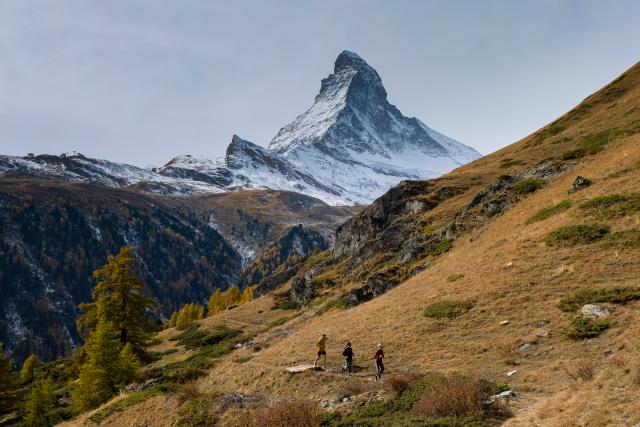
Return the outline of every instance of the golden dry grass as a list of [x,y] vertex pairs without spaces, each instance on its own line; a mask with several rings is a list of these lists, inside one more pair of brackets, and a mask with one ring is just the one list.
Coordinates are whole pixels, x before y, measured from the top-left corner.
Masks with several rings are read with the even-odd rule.
[[[551,180],[545,187],[530,195],[483,228],[457,239],[451,251],[439,258],[433,267],[415,276],[380,297],[348,310],[331,310],[321,316],[303,315],[274,331],[260,332],[260,326],[283,315],[270,310],[270,296],[201,322],[205,328],[224,323],[231,327],[241,323],[258,334],[256,339],[265,345],[244,364],[234,362],[241,354],[235,352],[224,358],[198,383],[201,390],[259,392],[272,396],[305,398],[317,401],[328,397],[350,380],[340,372],[342,345],[350,340],[356,353],[355,364],[366,368],[354,376],[365,380],[373,375],[372,356],[378,343],[384,343],[388,373],[461,371],[505,383],[507,371],[518,370],[509,385],[522,397],[511,406],[515,415],[504,424],[510,426],[587,426],[632,425],[640,420],[640,365],[638,360],[640,325],[639,302],[615,307],[609,319],[613,326],[596,339],[575,342],[562,336],[561,330],[568,322],[568,315],[557,308],[559,301],[580,288],[640,285],[640,248],[605,248],[597,244],[555,248],[546,245],[543,238],[558,227],[587,221],[575,207],[584,199],[612,193],[637,192],[640,179],[640,137],[636,134],[610,143],[602,152],[579,161],[570,171]],[[618,99],[614,110],[590,97],[584,102],[593,102],[587,121],[570,118],[561,132],[535,145],[536,134],[454,172],[443,179],[471,184],[471,190],[438,206],[430,215],[437,215],[466,206],[473,194],[506,170],[499,163],[506,157],[530,166],[566,150],[569,143],[552,143],[558,137],[617,126],[625,121],[640,97],[640,85],[629,85],[627,77],[622,83],[630,96]],[[175,399],[158,397],[106,419],[112,425],[128,425],[129,420],[142,420],[147,413],[150,426],[158,413],[164,411],[164,422],[173,416],[161,405],[175,405]],[[443,299],[473,301],[475,305],[467,312],[453,319],[435,319],[424,317],[424,307]],[[314,361],[315,342],[322,333],[327,333],[328,371],[287,375],[285,367]],[[525,226],[527,219],[541,208],[553,205],[567,198],[574,202],[573,208],[542,221]],[[613,231],[640,227],[639,214],[607,221]],[[593,379],[577,381],[565,370],[593,362]],[[593,179],[593,185],[577,193],[566,194],[576,174]],[[640,66],[629,71],[633,82],[640,82]],[[462,274],[464,279],[452,282],[447,277]],[[518,361],[516,368],[504,362],[510,359]],[[521,351],[523,342],[530,346]]]

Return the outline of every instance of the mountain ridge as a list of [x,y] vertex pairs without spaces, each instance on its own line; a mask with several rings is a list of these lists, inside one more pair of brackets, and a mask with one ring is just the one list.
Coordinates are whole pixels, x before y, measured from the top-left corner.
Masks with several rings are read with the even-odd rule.
[[478,152],[431,129],[414,117],[406,117],[393,105],[387,101],[387,93],[376,70],[354,52],[344,51],[335,60],[334,73],[323,79],[312,107],[278,132],[267,148],[233,135],[224,157],[214,160],[186,155],[176,156],[160,168],[149,169],[76,155],[0,156],[0,176],[46,177],[74,182],[87,182],[160,194],[176,196],[256,189],[270,189],[300,192],[336,205],[368,204],[402,179],[418,179],[435,177],[480,156]]

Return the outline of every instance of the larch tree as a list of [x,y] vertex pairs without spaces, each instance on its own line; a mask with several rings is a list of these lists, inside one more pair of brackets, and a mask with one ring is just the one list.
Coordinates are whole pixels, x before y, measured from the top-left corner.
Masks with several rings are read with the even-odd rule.
[[245,304],[253,300],[253,295],[254,291],[257,286],[253,285],[251,285],[246,287],[244,291],[243,291],[239,301],[239,304]]
[[224,302],[223,294],[218,287],[213,293],[210,298],[207,305],[208,311],[208,316],[210,316],[222,312],[226,308]]
[[15,372],[13,370],[13,360],[4,355],[3,344],[0,340],[0,414],[10,410],[13,406],[17,398],[17,380]]
[[52,415],[55,404],[54,393],[54,384],[48,376],[47,378],[36,381],[33,385],[29,399],[25,405],[25,425],[32,427],[44,427],[53,426],[56,420]]
[[24,383],[28,383],[34,381],[35,368],[41,364],[40,360],[35,354],[31,354],[25,361],[20,372],[20,380]]
[[97,324],[102,320],[108,319],[116,328],[121,345],[131,344],[137,355],[144,354],[153,325],[145,315],[147,310],[153,308],[156,304],[154,300],[144,295],[145,284],[132,272],[139,261],[134,256],[131,247],[123,247],[116,256],[109,256],[108,261],[102,268],[94,271],[93,275],[97,282],[92,292],[93,302],[80,304],[80,308],[84,313],[77,322],[78,330],[85,333],[96,328]]
[[95,329],[88,335],[86,343],[83,347],[86,352],[86,361],[79,367],[79,377],[77,382],[72,388],[71,392],[74,404],[78,410],[85,410],[96,406],[105,401],[116,393],[120,375],[119,357],[122,346],[120,340],[120,335],[113,323],[105,320],[100,320]]
[[196,303],[192,303],[184,306],[179,310],[178,315],[176,321],[176,326],[180,326],[202,319],[204,311],[202,306]]
[[223,294],[225,304],[225,308],[231,305],[236,304],[240,301],[241,296],[241,292],[237,286],[233,285],[234,286],[229,287]]

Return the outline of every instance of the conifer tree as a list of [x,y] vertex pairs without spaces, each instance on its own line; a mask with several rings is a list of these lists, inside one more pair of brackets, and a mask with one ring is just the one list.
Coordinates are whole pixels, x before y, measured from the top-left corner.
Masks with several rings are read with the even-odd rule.
[[136,373],[140,366],[139,360],[135,354],[131,345],[132,344],[127,343],[122,349],[119,354],[118,359],[119,383],[124,384],[131,382],[135,377]]
[[20,372],[20,379],[23,383],[27,383],[33,381],[34,377],[35,369],[41,363],[39,359],[36,354],[31,354],[25,361]]
[[225,305],[225,307],[227,307],[231,305],[236,304],[240,301],[241,296],[241,292],[237,286],[235,285],[234,285],[229,288],[223,293]]
[[218,313],[222,312],[225,308],[223,295],[220,289],[218,287],[213,293],[210,298],[208,302],[208,317]]
[[123,346],[130,343],[137,354],[143,354],[149,338],[149,334],[153,327],[151,323],[145,316],[145,311],[157,305],[154,300],[145,296],[143,292],[145,285],[132,271],[138,262],[130,247],[123,247],[116,256],[109,256],[107,264],[92,273],[98,281],[92,292],[93,302],[80,304],[80,308],[84,313],[77,322],[78,328],[81,332],[93,330],[100,321],[107,319],[112,322],[117,331],[120,342]]
[[168,328],[175,327],[176,325],[178,314],[178,312],[174,311],[171,315],[170,319],[168,321],[167,326]]
[[29,399],[25,406],[25,425],[32,427],[46,427],[53,426],[56,421],[52,415],[55,403],[54,396],[54,385],[51,379],[47,377],[46,379],[36,381],[33,385]]
[[256,287],[255,285],[250,285],[252,286],[247,286],[244,291],[243,291],[239,301],[239,304],[245,304],[249,302],[253,299],[253,293]]
[[199,320],[203,318],[203,307],[195,303],[191,303],[184,306],[179,310],[178,315],[176,321],[176,326],[180,326]]
[[84,346],[86,353],[86,362],[80,366],[78,382],[72,388],[72,397],[77,410],[85,410],[96,406],[114,395],[117,390],[117,383],[120,377],[119,372],[119,356],[121,348],[119,333],[111,322],[102,319],[97,325],[94,331],[90,333]]
[[16,400],[16,396],[17,380],[16,375],[13,370],[13,361],[9,357],[5,356],[3,349],[3,342],[0,340],[0,413],[3,413],[11,409]]

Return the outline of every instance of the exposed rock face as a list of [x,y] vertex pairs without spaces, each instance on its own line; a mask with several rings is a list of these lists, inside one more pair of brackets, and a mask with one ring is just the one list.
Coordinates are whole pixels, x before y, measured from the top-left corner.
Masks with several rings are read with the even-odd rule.
[[293,302],[299,306],[303,306],[307,304],[315,295],[315,290],[313,286],[310,282],[306,277],[294,277],[291,282],[291,288],[289,292],[289,299]]
[[290,228],[274,242],[266,246],[250,264],[243,269],[237,280],[237,284],[242,287],[255,284],[260,284],[254,293],[257,295],[262,295],[276,288],[294,276],[302,265],[303,261],[314,252],[329,249],[329,244],[320,232],[306,229],[299,225]]
[[124,164],[89,158],[79,154],[54,156],[48,155],[20,157],[0,156],[0,175],[53,178],[73,182],[96,183],[108,186],[169,195],[216,193],[246,189],[268,189],[294,191],[315,197],[333,205],[368,204],[402,179],[420,179],[434,177],[479,157],[478,152],[429,128],[417,119],[406,117],[387,101],[387,93],[377,72],[355,53],[344,51],[336,59],[334,73],[322,80],[320,91],[310,109],[279,131],[267,149],[234,135],[224,157],[216,160],[188,155],[177,156],[160,168],[146,169]]
[[586,178],[579,176],[577,176],[574,180],[570,192],[576,192],[581,190],[591,185],[592,181]]

